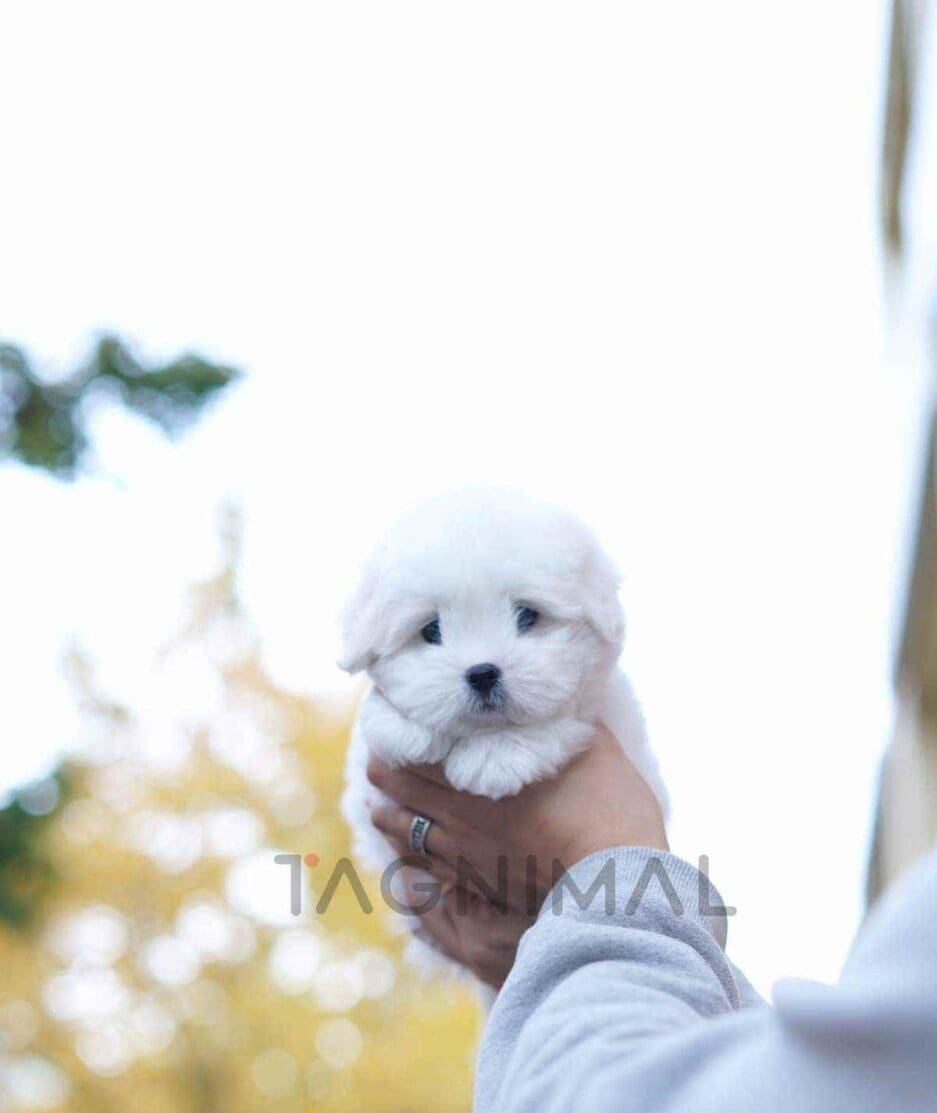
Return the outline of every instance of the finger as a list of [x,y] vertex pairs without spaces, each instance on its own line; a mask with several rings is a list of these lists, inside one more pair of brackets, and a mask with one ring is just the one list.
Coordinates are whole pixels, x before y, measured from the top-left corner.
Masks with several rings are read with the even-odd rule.
[[[391,844],[397,855],[398,860],[405,861],[406,868],[424,872],[438,872],[433,870],[434,859],[427,855],[417,855],[403,844],[396,840],[391,840]],[[441,860],[437,859],[435,861],[438,865]]]
[[431,874],[434,879],[442,885],[444,890],[455,886],[458,879],[456,869],[441,857],[429,855],[421,856],[415,856],[408,846],[394,839],[391,844],[399,859],[406,859],[407,863],[413,863],[413,868]]
[[[409,841],[411,826],[417,813],[390,803],[375,806],[371,811],[371,817],[375,827],[390,839],[396,848],[401,849],[404,854],[413,854]],[[451,843],[443,827],[433,820],[424,839],[423,846],[427,854],[444,861],[450,861],[453,850]]]
[[419,764],[408,766],[408,771],[414,775],[441,786],[451,789],[452,787],[445,775],[442,765],[438,764]]
[[[415,853],[410,846],[410,833],[415,816],[414,812],[395,804],[377,804],[371,808],[371,818],[375,827],[397,845],[405,848],[409,854]],[[432,822],[424,840],[424,848],[429,851],[430,836],[434,836],[434,843],[440,829],[437,823]]]
[[[489,868],[462,855],[448,831],[434,822],[423,842],[429,857],[426,866],[438,880],[461,884],[484,897],[491,898],[499,883],[496,862]],[[392,804],[382,804],[371,808],[371,818],[376,828],[388,838],[400,858],[414,855],[409,843],[410,829],[415,813]]]
[[456,870],[442,858],[429,855],[419,856],[414,854],[409,848],[407,844],[397,839],[388,839],[397,859],[406,860],[408,867],[431,874],[433,878],[443,886],[444,891],[455,886],[458,879]]
[[405,807],[438,820],[446,818],[452,813],[456,795],[452,789],[447,789],[441,784],[415,774],[408,768],[395,768],[372,756],[368,763],[367,774],[369,781],[386,795]]
[[[447,788],[452,788],[451,784],[446,777],[441,764],[416,763],[404,766],[406,772],[425,780]],[[372,754],[369,759],[368,768],[369,776],[372,771],[379,772],[392,772],[396,767],[376,754]]]
[[457,929],[447,909],[444,901],[440,901],[436,906],[421,915],[414,933],[420,938],[437,948],[456,962],[464,964],[465,959]]
[[452,940],[440,938],[440,936],[421,926],[411,930],[413,936],[422,943],[455,962],[462,964],[461,955],[455,951]]

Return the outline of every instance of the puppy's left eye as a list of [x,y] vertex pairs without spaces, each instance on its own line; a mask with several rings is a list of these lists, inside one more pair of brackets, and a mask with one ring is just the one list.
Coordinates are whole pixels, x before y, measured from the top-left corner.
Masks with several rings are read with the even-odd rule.
[[516,621],[518,633],[525,633],[535,626],[541,617],[539,612],[533,608],[525,605],[517,606],[516,613]]
[[441,644],[442,640],[440,624],[438,617],[432,620],[422,627],[420,633],[424,641],[430,644],[437,645]]

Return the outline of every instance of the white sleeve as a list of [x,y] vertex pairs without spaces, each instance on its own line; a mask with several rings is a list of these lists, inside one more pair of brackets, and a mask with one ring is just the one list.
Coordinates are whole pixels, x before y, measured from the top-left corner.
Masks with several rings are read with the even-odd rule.
[[[592,856],[574,866],[546,902],[535,925],[523,937],[514,968],[494,1006],[485,1031],[477,1069],[476,1113],[740,1113],[857,1113],[914,1113],[937,1109],[937,854],[926,862],[872,914],[836,987],[790,980],[776,986],[774,1009],[763,1005],[724,956],[725,918],[717,913],[722,900],[704,877],[684,861],[654,849],[621,847]],[[585,894],[604,868],[606,880],[614,874],[613,900],[598,888],[587,908],[580,908],[569,884]],[[791,915],[808,915],[811,911],[794,907]]]

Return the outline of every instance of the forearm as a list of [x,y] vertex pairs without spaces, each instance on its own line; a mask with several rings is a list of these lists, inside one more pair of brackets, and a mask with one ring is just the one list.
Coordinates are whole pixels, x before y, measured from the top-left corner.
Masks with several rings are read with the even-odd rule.
[[[645,848],[616,848],[593,855],[574,866],[547,899],[536,924],[524,935],[513,970],[489,1018],[478,1066],[476,1109],[486,1112],[576,1110],[583,1091],[611,1066],[622,1069],[652,1043],[690,1029],[704,1018],[732,1013],[742,1005],[739,984],[722,948],[725,936],[724,919],[699,915],[699,874],[686,863],[664,852]],[[600,876],[605,882],[585,909],[579,907],[571,883],[584,895]],[[718,895],[707,885],[703,895],[712,907],[719,905]],[[666,891],[660,886],[661,868],[667,876]]]
[[[937,993],[926,994],[910,1010],[904,997],[874,1002],[870,993],[790,982],[783,1008],[743,1007],[754,998],[723,954],[724,932],[716,919],[699,916],[696,872],[685,863],[654,850],[614,849],[616,888],[614,914],[607,916],[602,892],[582,911],[567,893],[562,912],[556,913],[549,897],[538,920],[523,939],[514,968],[491,1013],[479,1059],[476,1106],[479,1113],[616,1113],[638,1109],[645,1113],[720,1113],[742,1109],[749,1113],[797,1109],[799,1113],[837,1113],[858,1108],[925,1110],[937,1078],[925,1045],[914,1058],[914,1041],[937,1036]],[[653,879],[630,916],[625,908],[654,856],[665,867],[684,910],[678,913]],[[604,855],[595,855],[574,867],[569,875],[585,891],[598,873]],[[857,974],[879,986],[881,969]],[[719,900],[711,889],[703,889],[710,906]],[[908,1071],[909,1054],[920,1076]]]

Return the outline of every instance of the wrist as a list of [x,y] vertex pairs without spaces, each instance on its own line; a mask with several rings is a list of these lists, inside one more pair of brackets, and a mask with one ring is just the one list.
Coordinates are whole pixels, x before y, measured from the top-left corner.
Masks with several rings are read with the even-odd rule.
[[560,859],[567,870],[589,856],[612,847],[639,846],[669,852],[669,845],[661,811],[655,801],[648,814],[636,822],[636,817],[630,817],[627,823],[604,826],[598,829],[578,831],[570,835]]

